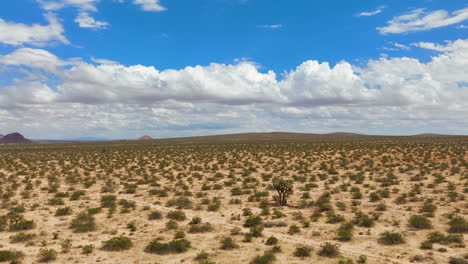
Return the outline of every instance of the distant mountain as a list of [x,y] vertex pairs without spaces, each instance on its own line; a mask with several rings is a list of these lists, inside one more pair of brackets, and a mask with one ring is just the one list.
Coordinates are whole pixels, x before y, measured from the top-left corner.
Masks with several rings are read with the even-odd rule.
[[443,134],[429,133],[422,133],[424,134],[418,134],[413,136],[416,137],[441,137],[450,136],[448,135]]
[[352,133],[348,132],[336,132],[332,133],[325,134],[323,135],[338,136],[363,136],[363,134]]
[[0,140],[3,136],[2,133],[1,135],[0,133]]
[[137,140],[150,140],[154,139],[150,136],[146,135],[141,137]]
[[0,144],[27,144],[32,143],[34,142],[30,140],[25,138],[24,136],[17,132],[9,134],[8,134],[0,138]]

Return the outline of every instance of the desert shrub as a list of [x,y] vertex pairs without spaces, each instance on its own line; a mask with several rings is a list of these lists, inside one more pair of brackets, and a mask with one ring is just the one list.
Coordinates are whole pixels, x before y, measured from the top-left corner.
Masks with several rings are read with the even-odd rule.
[[178,253],[182,253],[186,251],[190,248],[191,242],[185,239],[178,239],[172,241],[168,243],[163,243],[156,240],[151,241],[145,248],[145,252],[155,254],[160,254]]
[[172,211],[167,214],[167,218],[178,221],[182,221],[186,219],[186,216],[184,212],[182,211]]
[[291,225],[288,231],[288,235],[289,233],[290,235],[300,233],[300,228],[296,225]]
[[342,241],[350,241],[352,238],[353,234],[351,230],[349,229],[341,229],[341,228],[336,231],[337,236],[337,240]]
[[79,200],[81,196],[82,196],[86,193],[83,191],[76,191],[72,193],[70,197],[70,200]]
[[112,251],[117,251],[126,250],[132,247],[132,242],[130,238],[121,236],[119,237],[115,237],[103,242],[102,248],[103,250]]
[[176,229],[178,228],[178,224],[177,222],[173,220],[168,220],[170,221],[166,222],[166,228],[170,230]]
[[189,198],[185,197],[177,197],[179,198],[169,200],[166,204],[166,206],[171,207],[175,207],[178,209],[188,209],[192,208],[192,203]]
[[234,240],[230,237],[226,237],[221,240],[221,249],[223,249],[225,250],[237,248],[238,246]]
[[254,226],[250,227],[250,235],[251,233],[253,237],[258,237],[262,236],[262,233],[264,229],[264,227],[260,225],[256,225],[258,226]]
[[31,233],[27,233],[21,232],[14,235],[10,236],[10,241],[11,243],[15,243],[24,242],[33,239],[36,235]]
[[199,217],[194,217],[189,223],[189,225],[193,225],[200,224],[202,221],[203,220]]
[[163,216],[161,212],[159,211],[151,211],[148,215],[148,219],[150,220],[154,220],[161,219]]
[[191,225],[188,232],[191,233],[200,233],[209,232],[213,230],[213,229],[210,223],[206,223],[202,224],[197,224]]
[[87,211],[87,212],[89,215],[93,215],[97,214],[102,211],[102,208],[101,207],[98,207],[94,208],[89,208]]
[[109,208],[114,207],[116,206],[116,202],[117,198],[115,195],[106,195],[101,197],[101,207],[105,208]]
[[335,257],[339,255],[339,249],[337,245],[329,242],[325,242],[327,243],[322,244],[320,249],[317,254],[320,256],[329,257]]
[[424,216],[420,215],[412,215],[409,220],[409,226],[410,226],[417,229],[428,229],[432,228],[432,225],[430,220]]
[[294,252],[294,256],[299,257],[309,257],[312,250],[312,248],[307,246],[299,246],[301,247],[297,247]]
[[353,260],[348,258],[343,258],[343,257],[339,259],[338,264],[354,264]]
[[357,212],[354,220],[354,224],[361,227],[372,227],[374,224],[374,219],[370,218],[368,215],[360,211],[358,212]]
[[246,227],[250,227],[260,225],[262,224],[262,218],[259,216],[249,216],[246,220],[243,226]]
[[422,243],[421,241],[420,248],[421,249],[426,250],[434,248],[433,247],[433,243],[429,241],[423,241]]
[[73,212],[72,211],[70,207],[64,207],[62,208],[58,208],[56,211],[55,216],[64,216],[69,215]]
[[82,253],[86,255],[91,254],[93,251],[95,247],[93,246],[95,245],[89,244],[82,247]]
[[449,264],[468,264],[468,260],[462,258],[452,257],[451,257],[449,261]]
[[327,223],[337,223],[345,221],[345,220],[344,216],[340,215],[330,211],[330,212],[327,213]]
[[176,231],[174,235],[174,239],[180,239],[185,238],[185,234],[184,231],[178,230],[180,231]]
[[13,264],[13,261],[17,261],[22,258],[23,258],[24,254],[22,252],[14,250],[0,250],[0,262],[11,261]]
[[265,221],[264,223],[263,221],[263,226],[267,228],[276,227],[283,227],[287,226],[287,223],[284,221]]
[[270,236],[266,241],[267,242],[264,244],[268,245],[276,245],[278,243],[278,239],[276,237],[272,236]]
[[55,260],[57,257],[58,253],[53,249],[41,248],[38,255],[38,261],[41,262],[47,262]]
[[257,256],[252,260],[251,264],[270,264],[274,262],[276,258],[273,252],[269,251],[267,251],[261,256]]
[[463,233],[468,232],[468,222],[462,217],[454,217],[449,223],[449,227],[448,231],[451,233]]
[[195,256],[195,260],[201,261],[205,260],[208,260],[209,256],[209,254],[207,252],[203,251],[199,253],[198,253],[196,257]]
[[75,232],[87,232],[95,230],[96,226],[95,221],[93,216],[85,212],[82,212],[77,215],[72,221],[70,225],[70,228]]
[[404,243],[404,239],[402,235],[400,233],[385,231],[387,232],[382,233],[379,238],[379,242],[386,245],[394,245]]
[[367,257],[364,255],[360,255],[358,258],[357,263],[359,264],[363,264],[367,262]]
[[432,243],[446,244],[455,243],[462,243],[463,241],[463,235],[461,234],[451,234],[445,235],[439,232],[433,232],[428,235],[428,241]]

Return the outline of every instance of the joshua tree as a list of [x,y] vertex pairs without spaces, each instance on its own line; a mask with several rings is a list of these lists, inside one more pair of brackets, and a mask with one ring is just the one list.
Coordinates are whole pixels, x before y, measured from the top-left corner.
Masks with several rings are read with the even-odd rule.
[[273,181],[273,187],[277,190],[278,194],[278,205],[283,206],[287,205],[287,198],[293,191],[293,183],[291,180],[287,180],[283,178],[274,177],[272,183]]

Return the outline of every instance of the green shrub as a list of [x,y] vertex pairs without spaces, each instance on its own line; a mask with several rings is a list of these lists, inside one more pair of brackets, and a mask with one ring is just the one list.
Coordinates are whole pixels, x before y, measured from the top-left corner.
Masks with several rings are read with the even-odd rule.
[[182,211],[172,211],[168,213],[167,216],[170,219],[178,221],[182,221],[186,219],[185,213]]
[[348,258],[343,258],[343,257],[339,259],[338,264],[354,264],[353,260]]
[[170,230],[173,230],[178,228],[178,224],[177,222],[173,220],[168,220],[170,221],[166,222],[166,228]]
[[14,250],[0,250],[0,262],[13,261],[11,262],[16,261],[23,258],[24,256],[24,254],[22,252]]
[[221,240],[221,249],[225,249],[224,250],[237,248],[238,246],[234,240],[230,237],[226,237]]
[[423,241],[422,243],[421,241],[420,248],[421,249],[426,250],[434,248],[433,247],[433,243],[429,241]]
[[353,235],[352,231],[348,229],[341,229],[341,228],[336,231],[337,236],[337,240],[342,241],[350,241],[352,239]]
[[188,232],[191,233],[200,233],[209,232],[213,229],[210,223],[205,223],[203,224],[199,224],[191,225]]
[[116,202],[117,198],[115,195],[106,195],[101,197],[101,207],[105,208],[109,208],[114,207],[116,206]]
[[432,228],[432,225],[430,220],[424,216],[420,215],[412,215],[409,220],[409,226],[410,226],[417,229],[428,229]]
[[324,242],[326,243],[322,244],[320,249],[317,254],[320,256],[331,257],[335,257],[339,255],[339,249],[337,245],[329,242]]
[[180,239],[185,238],[185,233],[183,231],[179,230],[180,231],[176,231],[176,233],[174,235],[174,239]]
[[462,217],[454,217],[449,223],[449,228],[448,232],[453,233],[463,233],[468,232],[468,222]]
[[278,243],[278,239],[276,237],[272,236],[270,236],[266,241],[266,245],[276,245]]
[[300,233],[300,228],[296,225],[291,225],[288,231],[288,235],[289,233],[290,235]]
[[69,215],[73,212],[72,211],[70,207],[64,207],[62,208],[58,208],[56,211],[55,216],[64,216]]
[[52,261],[56,259],[58,254],[54,249],[49,249],[43,248],[41,249],[40,250],[38,256],[38,261],[41,262],[47,262]]
[[312,250],[312,248],[307,246],[300,246],[295,249],[294,256],[299,257],[309,257]]
[[387,231],[381,234],[380,235],[379,242],[386,245],[394,245],[404,243],[404,239],[402,235],[399,233]]
[[87,232],[95,230],[96,226],[95,221],[93,216],[85,212],[83,212],[79,214],[71,221],[70,228],[75,232]]
[[259,216],[249,216],[246,220],[244,224],[244,227],[250,227],[260,225],[262,224],[262,218]]
[[132,245],[132,242],[130,238],[121,236],[119,237],[115,237],[103,242],[102,250],[113,251],[118,251],[130,249]]
[[82,253],[87,255],[92,253],[95,247],[93,246],[95,245],[89,244],[82,247]]
[[273,263],[276,259],[276,258],[273,252],[269,251],[267,251],[261,256],[257,256],[252,260],[251,264],[269,264]]
[[21,232],[14,235],[10,236],[10,241],[11,243],[15,243],[24,242],[33,239],[36,235],[31,233],[27,233]]
[[157,211],[151,211],[148,215],[148,219],[150,220],[154,220],[161,219],[163,216],[161,212]]
[[264,229],[264,227],[260,225],[256,226],[254,226],[250,227],[250,233],[251,233],[253,237],[261,237],[262,235],[262,233]]
[[452,257],[451,257],[449,261],[449,264],[468,264],[468,260],[462,258]]
[[160,254],[178,253],[182,253],[186,251],[190,248],[191,242],[185,239],[177,239],[179,240],[174,240],[168,243],[162,243],[156,240],[151,241],[145,248],[145,252],[153,254]]

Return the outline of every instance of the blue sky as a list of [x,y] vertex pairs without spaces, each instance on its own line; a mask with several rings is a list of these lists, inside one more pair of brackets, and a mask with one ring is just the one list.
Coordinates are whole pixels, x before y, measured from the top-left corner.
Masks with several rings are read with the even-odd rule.
[[[348,1],[342,0],[316,1],[214,0],[17,0],[0,2],[0,86],[0,111],[0,135],[14,129],[36,137],[66,138],[94,135],[115,138],[131,138],[141,134],[151,134],[157,137],[255,131],[282,130],[308,132],[352,131],[374,134],[408,134],[421,132],[466,133],[466,105],[461,100],[467,96],[466,64],[468,25],[468,4],[461,0],[442,1],[436,0],[395,1],[373,0]],[[21,116],[30,114],[32,108],[46,115],[48,124],[39,124]],[[80,127],[81,120],[90,120],[82,111],[97,114],[86,127]],[[241,118],[248,112],[250,121]],[[30,99],[14,97],[19,93]],[[395,71],[408,66],[408,71]]]

